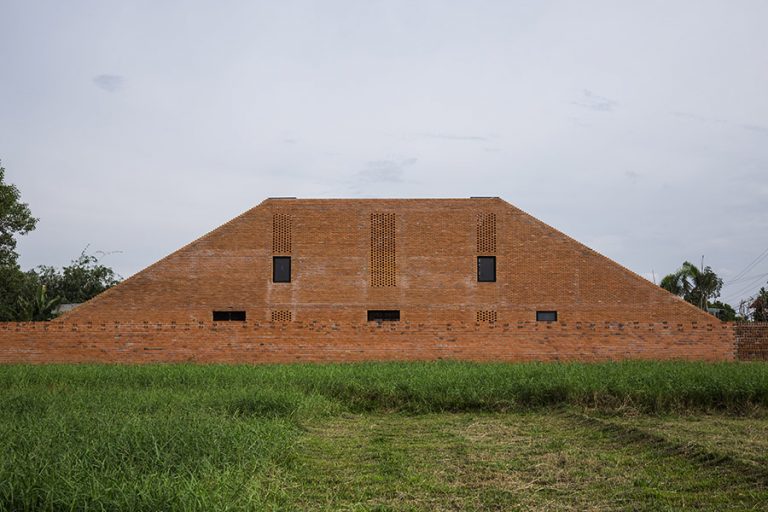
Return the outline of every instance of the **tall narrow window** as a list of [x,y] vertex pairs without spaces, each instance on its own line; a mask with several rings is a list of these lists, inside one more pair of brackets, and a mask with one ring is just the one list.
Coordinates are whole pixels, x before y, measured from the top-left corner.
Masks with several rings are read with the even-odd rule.
[[477,256],[477,278],[478,282],[496,282],[496,256]]
[[273,282],[278,283],[287,283],[291,282],[291,257],[287,256],[273,256]]

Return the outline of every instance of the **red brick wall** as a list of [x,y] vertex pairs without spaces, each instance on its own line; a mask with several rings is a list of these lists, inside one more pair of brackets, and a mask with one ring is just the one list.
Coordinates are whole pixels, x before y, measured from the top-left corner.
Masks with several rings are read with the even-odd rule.
[[[63,317],[66,322],[186,322],[211,321],[212,310],[246,310],[250,322],[270,321],[274,311],[289,311],[293,321],[363,323],[368,309],[399,309],[403,322],[422,323],[474,322],[478,311],[490,312],[500,324],[533,321],[537,310],[558,310],[558,319],[572,325],[576,322],[713,323],[717,320],[500,199],[438,199],[430,200],[268,200]],[[396,286],[377,286],[371,280],[371,264],[378,265],[371,257],[371,214],[394,214],[394,260],[386,259],[387,272],[394,268]],[[294,275],[291,283],[271,283],[272,255],[290,253]],[[480,252],[497,256],[497,283],[477,283],[476,258]],[[273,243],[273,237],[290,230],[290,244]],[[495,231],[495,245],[477,238],[491,236]],[[279,213],[280,227],[273,229],[274,215]],[[489,218],[495,219],[493,229],[489,228]]]
[[169,362],[232,363],[270,363],[383,360],[421,360],[454,359],[481,361],[575,360],[590,361],[635,359],[733,360],[734,355],[734,326],[726,323],[700,324],[689,322],[619,324],[615,323],[562,322],[544,323],[522,321],[511,323],[484,324],[468,323],[385,323],[380,326],[370,323],[270,323],[181,323],[177,324],[129,323],[79,324],[60,322],[54,323],[0,324],[0,363],[72,363],[95,362],[128,363]]
[[738,360],[757,360],[768,361],[768,322],[763,322],[759,323],[738,323],[734,324],[734,329],[736,344],[736,351]]
[[[0,362],[146,362],[150,361],[263,362],[452,359],[512,361],[527,360],[691,359],[728,360],[734,357],[733,329],[500,199],[454,199],[446,200],[268,200],[50,324],[0,325]],[[477,283],[476,264],[478,254],[497,257],[497,282]],[[274,255],[292,256],[292,283],[273,283],[271,266]],[[395,309],[401,312],[401,322],[380,326],[365,322],[368,309]],[[212,310],[246,310],[249,323],[210,324]],[[534,322],[537,310],[557,310],[559,322],[551,324]]]

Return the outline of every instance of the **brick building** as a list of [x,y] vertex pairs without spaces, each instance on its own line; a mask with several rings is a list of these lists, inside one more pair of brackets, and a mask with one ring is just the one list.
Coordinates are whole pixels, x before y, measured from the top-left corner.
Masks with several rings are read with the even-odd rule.
[[737,344],[733,327],[700,310],[498,198],[374,200],[351,200],[271,198],[49,324],[0,324],[0,362],[252,362],[460,359],[488,361],[552,360],[676,359],[733,360]]
[[425,322],[609,321],[614,322],[712,322],[716,319],[498,198],[375,200],[316,200],[279,198],[268,200],[158,262],[64,317],[69,321],[177,321],[314,321],[363,322],[374,319]]

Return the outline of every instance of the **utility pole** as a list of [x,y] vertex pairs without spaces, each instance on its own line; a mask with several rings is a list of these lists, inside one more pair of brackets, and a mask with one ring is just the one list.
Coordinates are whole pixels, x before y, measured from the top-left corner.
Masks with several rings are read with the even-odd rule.
[[[703,290],[702,289],[700,300],[700,308],[706,311],[707,311],[707,303],[708,297],[706,296],[705,295]],[[702,275],[703,277],[704,271],[704,255],[702,255],[701,260],[700,275]]]

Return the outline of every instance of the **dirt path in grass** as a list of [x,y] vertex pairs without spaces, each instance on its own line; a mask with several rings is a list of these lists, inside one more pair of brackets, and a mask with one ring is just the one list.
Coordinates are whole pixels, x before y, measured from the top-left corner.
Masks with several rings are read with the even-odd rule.
[[[348,415],[309,427],[297,450],[299,456],[287,482],[297,508],[340,510],[737,510],[759,510],[768,499],[763,473],[751,471],[754,461],[747,455],[708,458],[706,445],[679,449],[682,441],[670,435],[680,430],[672,427],[651,432],[652,420],[623,418],[615,423],[566,413],[545,412],[522,414],[435,414],[412,416],[398,414]],[[725,436],[723,425],[711,420],[705,423]]]

